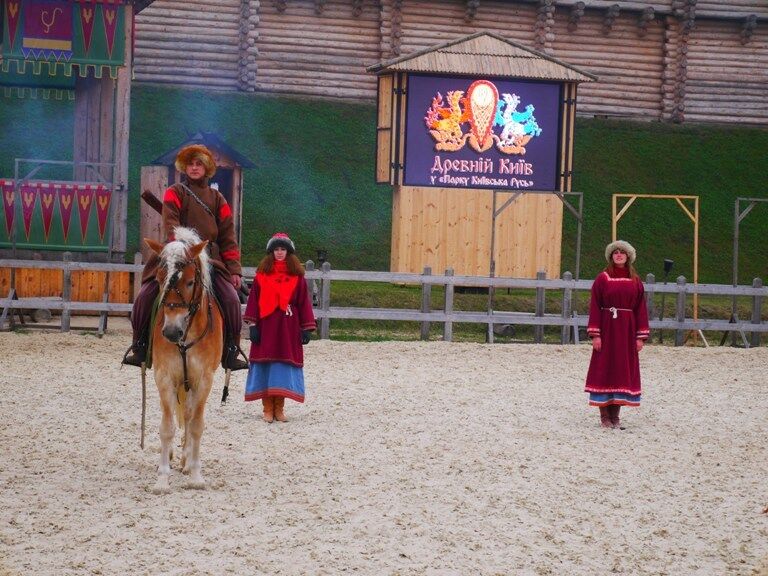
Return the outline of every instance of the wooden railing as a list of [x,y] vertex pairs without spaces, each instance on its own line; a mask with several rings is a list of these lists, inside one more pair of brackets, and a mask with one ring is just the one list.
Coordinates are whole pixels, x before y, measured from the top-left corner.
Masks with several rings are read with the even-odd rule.
[[[328,262],[317,270],[312,261],[307,261],[306,275],[315,305],[320,338],[330,338],[330,324],[333,319],[406,321],[419,321],[421,337],[428,340],[431,322],[442,323],[444,340],[451,342],[455,323],[486,324],[489,343],[493,342],[495,325],[525,325],[534,327],[534,342],[542,342],[545,326],[559,326],[561,343],[579,342],[579,329],[587,325],[587,299],[593,280],[574,280],[570,272],[565,272],[562,279],[546,279],[541,271],[535,279],[456,276],[450,268],[443,274],[433,274],[428,267],[420,274],[340,270],[332,270]],[[652,330],[674,330],[674,345],[682,345],[691,332],[717,331],[739,334],[745,346],[758,346],[762,333],[768,332],[768,324],[762,319],[762,307],[768,291],[759,278],[754,280],[752,286],[737,286],[713,284],[689,284],[682,275],[673,283],[658,284],[650,273],[644,282]],[[69,318],[73,312],[84,311],[99,313],[105,323],[108,313],[130,313],[133,304],[72,301],[67,289],[72,271],[85,270],[131,273],[134,278],[134,295],[138,289],[143,268],[142,264],[119,264],[76,262],[61,262],[0,259],[0,268],[20,269],[25,268],[60,269],[65,276],[64,291],[61,298],[18,298],[12,289],[8,297],[0,298],[0,329],[4,328],[10,312],[17,310],[45,308],[62,312],[61,331],[70,330]],[[347,281],[413,285],[421,287],[421,303],[419,309],[350,307],[332,306],[331,287],[333,281]],[[455,310],[454,297],[457,287],[480,288],[496,291],[504,289],[535,290],[534,312],[496,310],[474,311]],[[742,320],[733,316],[729,319],[702,319],[686,317],[689,296],[708,295],[750,298],[752,306],[750,320]],[[674,294],[674,318],[660,319],[653,301],[656,294]],[[546,313],[546,292],[554,290],[561,292],[561,310],[557,313]],[[441,302],[434,301],[432,287],[443,287]],[[577,310],[574,303],[579,292],[584,293],[582,310]],[[248,267],[243,269],[245,278],[252,279],[256,268]]]
[[[330,319],[386,320],[417,321],[421,323],[421,337],[428,339],[430,321],[443,323],[443,340],[452,341],[454,323],[478,323],[488,325],[487,342],[493,342],[494,325],[534,325],[534,342],[542,342],[544,326],[561,326],[561,343],[579,342],[579,328],[587,325],[587,305],[581,315],[574,309],[573,302],[577,291],[589,292],[593,280],[573,280],[571,272],[565,272],[562,279],[546,279],[543,272],[539,272],[536,279],[500,278],[469,276],[455,276],[450,268],[442,275],[434,275],[428,267],[420,274],[332,270],[327,262],[317,271],[309,261],[307,267],[307,279],[319,285],[315,313],[318,320],[320,337],[329,338]],[[740,333],[745,346],[759,346],[761,333],[768,332],[768,324],[762,322],[762,303],[768,292],[761,279],[755,279],[752,286],[738,286],[711,284],[689,284],[682,275],[672,284],[657,284],[654,275],[649,274],[644,282],[652,330],[674,330],[674,345],[682,345],[690,332],[714,331]],[[348,281],[397,283],[422,286],[421,309],[391,309],[335,307],[330,304],[331,281]],[[454,308],[454,293],[457,286],[470,288],[503,289],[524,289],[536,291],[534,312],[515,312],[489,309],[485,311],[459,311]],[[752,312],[750,320],[686,318],[688,296],[705,295],[752,297]],[[667,319],[659,319],[654,302],[654,294],[675,294],[675,317]],[[562,290],[562,302],[560,314],[545,313],[546,291]],[[430,289],[435,286],[443,286],[444,300],[439,308],[434,308]],[[752,333],[747,341],[746,332]]]

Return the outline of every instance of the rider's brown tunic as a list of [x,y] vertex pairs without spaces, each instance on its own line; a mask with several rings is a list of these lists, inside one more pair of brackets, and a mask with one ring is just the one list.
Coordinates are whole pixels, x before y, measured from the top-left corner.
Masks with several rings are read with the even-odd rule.
[[[203,240],[209,240],[210,258],[212,265],[228,280],[232,274],[242,275],[240,252],[236,239],[233,216],[230,207],[221,193],[209,187],[206,179],[199,183],[189,182],[183,184],[176,184],[167,189],[163,197],[162,226],[167,241],[173,240],[173,231],[176,226],[184,226],[194,229]],[[142,274],[142,283],[154,278],[159,262],[158,256],[153,254],[148,261]],[[183,187],[188,186],[208,208],[210,213],[203,208]]]

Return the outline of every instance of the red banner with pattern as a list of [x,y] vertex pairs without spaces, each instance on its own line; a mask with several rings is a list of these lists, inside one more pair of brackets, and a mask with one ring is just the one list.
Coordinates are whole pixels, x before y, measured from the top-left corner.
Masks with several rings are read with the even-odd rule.
[[21,184],[21,204],[24,228],[27,241],[29,242],[32,216],[34,211],[38,193],[39,184],[37,185]]
[[96,17],[96,3],[83,3],[80,8],[80,21],[83,33],[84,49],[86,56],[90,50],[92,34]]
[[45,184],[41,186],[38,183],[38,193],[40,198],[41,210],[45,239],[48,242],[55,202],[55,197],[56,193],[54,184]]
[[15,203],[14,180],[0,180],[0,190],[2,193],[6,227],[7,233],[9,238],[11,237],[15,211]]
[[64,240],[67,241],[71,221],[71,217],[74,204],[75,191],[73,185],[63,185],[59,191],[58,195],[60,215],[61,219]]
[[103,241],[108,221],[110,201],[111,201],[111,190],[101,185],[96,188],[95,197],[100,240]]
[[8,0],[6,9],[7,19],[9,44],[10,51],[13,50],[19,19],[21,8],[20,4],[21,4],[20,0]]
[[93,203],[94,191],[90,185],[76,186],[76,194],[80,224],[82,241],[85,243],[91,210]]
[[118,19],[118,7],[113,5],[103,4],[102,7],[102,14],[109,56],[111,59],[113,50]]

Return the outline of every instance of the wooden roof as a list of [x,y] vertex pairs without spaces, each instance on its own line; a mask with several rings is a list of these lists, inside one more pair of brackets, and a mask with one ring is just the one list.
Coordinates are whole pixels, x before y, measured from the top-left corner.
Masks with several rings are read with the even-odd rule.
[[133,0],[134,9],[134,13],[137,14],[145,8],[154,2],[154,0]]
[[367,68],[367,72],[379,74],[390,72],[410,72],[511,77],[528,79],[579,82],[597,81],[597,76],[580,70],[562,61],[491,32],[479,32],[373,65]]
[[177,155],[180,150],[185,147],[192,144],[201,144],[214,151],[218,152],[232,160],[243,168],[254,168],[255,164],[249,159],[229,145],[213,132],[198,132],[190,136],[187,140],[157,158],[149,164],[154,165],[173,166]]

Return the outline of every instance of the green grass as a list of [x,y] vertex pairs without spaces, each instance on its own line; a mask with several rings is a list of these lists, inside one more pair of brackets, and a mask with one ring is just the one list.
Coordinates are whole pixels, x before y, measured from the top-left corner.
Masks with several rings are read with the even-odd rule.
[[[257,165],[244,173],[243,250],[245,265],[255,265],[262,255],[266,239],[277,230],[287,231],[296,242],[301,259],[316,259],[316,249],[326,249],[334,269],[387,270],[389,265],[391,221],[391,188],[374,184],[375,110],[373,105],[231,93],[207,92],[135,85],[132,92],[128,230],[128,258],[138,249],[140,169],[197,131],[214,131]],[[701,196],[699,282],[730,284],[732,277],[733,211],[736,197],[766,197],[765,174],[768,130],[756,128],[683,125],[578,119],[576,129],[574,190],[583,192],[585,198],[581,278],[593,277],[603,265],[603,248],[610,239],[612,193],[684,194]],[[0,143],[0,177],[12,177],[15,156],[71,160],[73,102],[4,99],[0,111],[4,133]],[[664,257],[675,261],[670,280],[681,274],[692,280],[693,224],[673,200],[640,200],[633,205],[619,223],[619,236],[632,242],[638,250],[638,271],[643,275],[652,271],[661,280]],[[768,204],[758,204],[741,225],[739,272],[740,283],[767,276],[768,254],[763,237],[768,224]],[[574,218],[565,211],[562,271],[573,269],[576,230]]]

